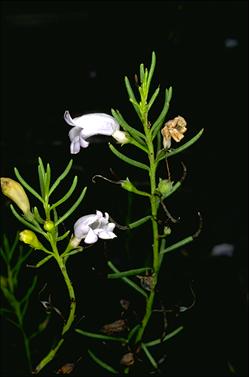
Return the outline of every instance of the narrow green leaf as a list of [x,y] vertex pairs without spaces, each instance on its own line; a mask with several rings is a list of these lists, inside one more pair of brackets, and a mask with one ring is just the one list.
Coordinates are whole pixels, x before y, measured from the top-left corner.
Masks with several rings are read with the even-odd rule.
[[158,369],[158,366],[154,358],[147,348],[145,344],[143,343],[141,343],[141,348],[142,348],[144,352],[151,364],[155,369]]
[[35,226],[26,220],[20,215],[17,212],[12,204],[10,204],[10,208],[14,216],[23,224],[34,231],[44,235],[45,237],[46,235],[46,233],[42,231],[36,226]]
[[133,229],[142,225],[146,222],[151,219],[151,218],[150,214],[149,216],[145,216],[145,217],[138,220],[127,225],[130,229]]
[[[131,280],[126,277],[121,277],[122,280],[145,297],[147,298],[148,296],[146,292],[135,283]],[[108,261],[107,263],[108,265],[114,272],[119,273],[121,272],[115,267],[111,261]]]
[[159,131],[162,125],[163,124],[168,111],[170,102],[172,95],[172,88],[171,86],[168,90],[166,87],[165,94],[165,100],[163,108],[160,114],[156,120],[151,128],[152,140],[153,140]]
[[52,255],[53,254],[49,255],[44,258],[35,265],[27,265],[27,267],[34,268],[38,268],[42,266],[44,264],[50,259],[54,256]]
[[26,182],[22,177],[19,172],[17,168],[15,166],[14,171],[16,176],[22,185],[33,195],[39,200],[43,203],[43,200],[41,196]]
[[31,287],[30,287],[25,295],[22,299],[20,303],[20,305],[23,305],[23,308],[21,309],[22,313],[22,317],[24,317],[26,313],[28,307],[29,301],[29,299],[37,283],[37,278],[36,276],[33,280]]
[[140,65],[140,83],[142,83],[144,79],[144,65],[142,62]]
[[52,186],[49,191],[49,196],[51,195],[54,190],[55,190],[62,180],[66,177],[70,170],[72,166],[73,162],[73,160],[71,159],[68,164],[64,171],[56,180]]
[[7,314],[13,314],[13,311],[9,309],[5,308],[0,308],[0,315],[7,317]]
[[70,188],[64,196],[58,201],[54,204],[52,205],[50,209],[52,210],[57,207],[61,204],[63,203],[71,196],[75,189],[77,185],[78,178],[79,177],[75,176],[72,184]]
[[140,327],[140,326],[138,323],[137,326],[136,324],[130,332],[129,331],[128,338],[128,342],[130,342],[133,337]]
[[201,129],[194,137],[184,144],[178,148],[174,149],[170,151],[165,150],[161,150],[158,155],[156,159],[156,164],[158,164],[160,160],[165,159],[163,158],[168,158],[179,153],[188,148],[198,140],[202,134],[204,130],[205,129]]
[[140,143],[144,145],[145,145],[144,139],[145,141],[145,135],[131,126],[126,122],[121,114],[118,110],[111,109],[112,114],[113,116],[122,127],[125,131],[126,131],[135,139]]
[[152,55],[151,65],[149,70],[147,84],[147,89],[149,93],[149,90],[151,82],[154,72],[156,64],[156,55],[154,51],[153,50]]
[[20,256],[17,261],[17,262],[13,268],[12,271],[13,276],[16,276],[16,279],[18,275],[21,267],[24,263],[27,258],[28,260],[28,258],[30,255],[32,251],[32,250],[30,247],[29,250],[25,251],[23,255],[20,255]]
[[79,205],[83,199],[85,195],[87,188],[88,187],[85,187],[77,200],[65,214],[56,221],[55,226],[57,226],[61,223],[72,214]]
[[149,167],[146,165],[138,161],[132,159],[126,156],[120,152],[110,143],[109,142],[109,146],[112,152],[119,158],[125,162],[129,164],[144,170],[149,171]]
[[45,223],[44,222],[44,221],[40,215],[39,211],[37,207],[34,207],[33,210],[34,217],[37,221],[38,222],[41,224]]
[[122,278],[122,277],[138,275],[142,273],[145,273],[151,270],[151,268],[149,267],[143,267],[145,268],[134,269],[117,273],[109,274],[108,273],[107,278],[112,279]]
[[47,163],[47,169],[45,175],[45,192],[47,196],[48,194],[50,185],[51,177],[51,170],[50,165],[51,164]]
[[42,198],[45,198],[46,193],[45,182],[46,178],[45,175],[45,170],[43,162],[41,158],[39,156],[38,159],[38,174],[40,186],[41,194],[42,194]]
[[38,173],[39,183],[41,195],[42,198],[46,197],[45,196],[45,188],[44,175],[42,174],[42,170],[40,165],[38,165]]
[[76,328],[75,331],[80,334],[84,336],[101,340],[111,341],[123,343],[127,343],[127,339],[119,337],[108,336],[106,335],[95,333],[89,332]]
[[137,102],[133,91],[130,84],[129,80],[127,76],[125,76],[125,84],[126,88],[129,98],[129,99],[133,105],[134,108],[138,115],[140,116],[139,106]]
[[8,259],[7,254],[1,247],[0,250],[0,254],[4,260],[7,265],[9,264],[9,260]]
[[37,277],[36,275],[33,279],[31,286],[29,288],[26,293],[22,298],[20,302],[20,306],[21,305],[24,303],[26,302],[24,301],[28,301],[30,296],[35,288],[35,287],[37,283]]
[[184,239],[170,246],[163,250],[162,250],[160,254],[162,255],[174,250],[175,250],[193,241],[193,237],[191,236],[189,236]]
[[160,87],[158,87],[155,91],[150,100],[148,104],[148,112],[156,99],[159,93],[160,89]]
[[70,230],[67,231],[62,235],[58,237],[57,238],[57,242],[64,240],[70,233]]
[[148,342],[145,343],[146,347],[149,347],[157,345],[162,343],[168,340],[176,335],[185,328],[182,326],[179,327],[170,333],[166,335],[163,339],[158,339]]
[[118,374],[118,371],[113,368],[113,367],[106,363],[96,356],[93,352],[88,349],[88,353],[90,356],[95,362],[97,364],[103,368],[104,369],[110,372],[110,373],[117,374]]

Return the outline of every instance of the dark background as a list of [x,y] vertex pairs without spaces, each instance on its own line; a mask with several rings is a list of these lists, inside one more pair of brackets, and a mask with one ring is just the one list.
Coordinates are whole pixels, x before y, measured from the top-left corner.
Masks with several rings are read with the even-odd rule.
[[[172,272],[168,274],[180,279],[183,287],[186,279],[194,279],[199,300],[190,319],[194,317],[195,325],[189,325],[189,338],[184,339],[178,355],[183,365],[171,368],[178,375],[227,375],[227,359],[234,365],[238,375],[246,375],[247,329],[248,191],[248,2],[244,1],[91,1],[25,1],[1,1],[1,176],[14,177],[13,167],[17,166],[22,175],[36,186],[37,157],[41,156],[45,163],[50,161],[55,177],[73,156],[74,162],[73,173],[79,175],[80,185],[89,185],[84,205],[86,211],[108,210],[118,222],[125,223],[127,216],[127,194],[105,183],[91,184],[91,178],[95,173],[110,176],[110,167],[121,180],[128,176],[143,185],[143,177],[112,156],[106,145],[97,139],[85,150],[74,156],[69,155],[68,127],[63,118],[64,111],[68,109],[73,117],[89,112],[110,112],[110,108],[118,108],[130,124],[136,121],[133,109],[128,100],[123,79],[126,74],[133,82],[134,74],[139,72],[140,62],[149,67],[152,51],[156,52],[157,64],[154,76],[154,89],[160,83],[161,95],[154,108],[154,114],[160,111],[165,87],[173,86],[173,96],[167,120],[179,114],[186,118],[189,127],[184,140],[190,139],[203,127],[204,133],[201,139],[172,163],[176,170],[175,181],[181,176],[180,161],[184,161],[188,173],[182,189],[169,203],[171,212],[183,220],[175,229],[176,238],[194,233],[198,225],[197,210],[203,214],[203,230],[197,241],[187,250],[188,258],[171,257]],[[16,232],[16,220],[12,219],[5,201],[1,196],[1,226],[3,231],[11,235]],[[233,243],[235,250],[233,257],[210,258],[212,246],[220,243]],[[139,232],[134,236],[132,247],[144,249],[146,242]],[[143,203],[132,201],[133,219],[137,219],[143,210]]]

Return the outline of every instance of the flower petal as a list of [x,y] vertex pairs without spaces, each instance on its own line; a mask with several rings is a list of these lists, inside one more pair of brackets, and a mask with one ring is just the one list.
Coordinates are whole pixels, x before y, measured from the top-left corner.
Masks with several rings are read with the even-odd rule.
[[104,239],[112,239],[116,237],[117,237],[113,232],[107,231],[101,231],[98,235],[99,238]]
[[79,224],[81,225],[75,225],[74,228],[74,233],[76,237],[76,238],[81,239],[85,238],[88,233],[90,228],[89,226],[84,224]]
[[89,146],[89,142],[86,141],[86,139],[85,141],[83,137],[80,137],[80,146],[83,148],[87,148]]
[[68,135],[70,139],[70,141],[74,141],[72,140],[76,137],[80,137],[81,128],[79,127],[74,126],[69,132]]
[[90,227],[89,230],[89,231],[84,241],[84,242],[88,244],[92,244],[96,242],[98,240],[98,236],[95,233]]
[[75,154],[79,153],[80,149],[80,139],[78,135],[77,137],[76,137],[71,141],[70,148],[70,152],[71,154]]
[[68,124],[72,126],[76,126],[76,125],[71,117],[69,113],[69,111],[65,111],[64,115],[64,119]]

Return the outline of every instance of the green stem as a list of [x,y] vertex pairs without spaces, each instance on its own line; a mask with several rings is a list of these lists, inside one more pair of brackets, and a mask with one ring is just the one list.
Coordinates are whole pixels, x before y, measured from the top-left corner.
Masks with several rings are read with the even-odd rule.
[[74,321],[75,316],[76,304],[74,289],[71,282],[67,272],[64,260],[59,254],[56,245],[51,245],[53,246],[54,256],[58,264],[62,274],[67,287],[68,292],[70,301],[70,306],[68,318],[64,325],[62,330],[61,337],[55,346],[49,352],[40,362],[36,367],[34,371],[33,370],[33,374],[37,374],[51,361],[52,361],[64,341],[64,337],[65,333],[69,330],[71,326]]
[[16,300],[15,294],[14,293],[14,289],[12,273],[10,266],[8,264],[8,280],[10,288],[11,291],[14,299],[12,303],[12,306],[14,310],[18,322],[18,326],[22,334],[23,341],[27,360],[27,362],[28,369],[31,373],[32,367],[31,356],[29,339],[26,334],[25,329],[24,331],[23,316],[21,310],[20,302]]
[[19,302],[16,301],[15,306],[15,311],[18,321],[20,330],[21,330],[26,355],[28,367],[29,372],[31,372],[32,368],[31,356],[29,339],[26,334],[24,329],[23,322],[23,318],[22,316]]
[[154,148],[152,139],[150,131],[148,127],[147,114],[146,112],[143,117],[143,124],[147,142],[148,150],[149,151],[148,156],[150,164],[150,180],[151,192],[150,201],[152,217],[151,218],[152,223],[153,239],[153,273],[154,283],[152,287],[148,298],[146,301],[146,306],[145,313],[136,337],[136,343],[141,342],[144,332],[151,316],[155,296],[155,292],[160,265],[159,254],[159,242],[158,225],[155,219],[157,218],[157,210],[158,208],[157,199],[154,194],[156,189],[156,168]]

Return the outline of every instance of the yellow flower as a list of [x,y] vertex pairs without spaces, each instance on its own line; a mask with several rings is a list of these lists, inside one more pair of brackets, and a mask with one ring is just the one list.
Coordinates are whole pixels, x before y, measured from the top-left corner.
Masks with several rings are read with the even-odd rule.
[[10,178],[6,178],[2,177],[3,178],[0,178],[1,185],[1,189],[4,195],[6,196],[14,202],[22,211],[25,215],[29,214],[30,212],[30,205],[29,200],[21,184]]
[[37,249],[43,250],[44,249],[42,244],[41,244],[37,238],[36,234],[30,230],[23,230],[19,235],[19,240],[31,246],[32,248]]
[[161,132],[163,136],[163,144],[165,149],[169,149],[171,145],[171,137],[177,142],[181,141],[184,136],[183,134],[187,131],[187,127],[186,126],[187,124],[185,119],[181,116],[176,116],[173,120],[169,120],[165,125]]

